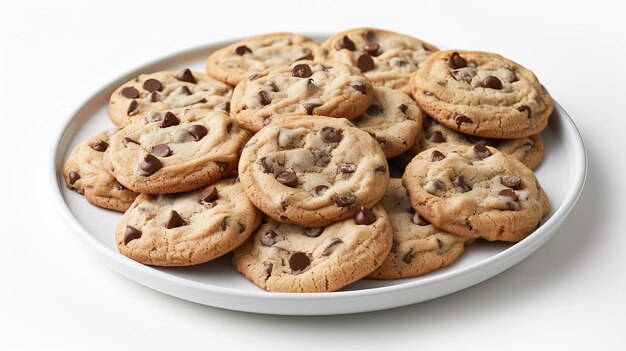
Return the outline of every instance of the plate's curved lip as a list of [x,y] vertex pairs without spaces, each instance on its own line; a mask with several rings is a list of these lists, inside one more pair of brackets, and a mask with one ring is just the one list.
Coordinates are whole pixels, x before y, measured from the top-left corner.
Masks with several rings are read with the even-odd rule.
[[[105,263],[124,275],[117,267],[122,265],[147,278],[154,278],[204,292],[232,296],[273,300],[329,300],[395,293],[419,287],[429,286],[482,270],[509,256],[522,252],[530,248],[553,228],[559,225],[573,208],[581,193],[587,176],[588,161],[586,149],[582,135],[568,113],[554,100],[555,107],[563,118],[569,128],[573,129],[576,135],[573,154],[577,161],[573,182],[574,190],[567,195],[558,209],[540,228],[523,240],[495,255],[472,265],[440,276],[424,277],[417,281],[411,281],[395,285],[348,291],[341,291],[326,293],[281,293],[260,291],[249,291],[206,284],[175,276],[141,264],[130,259],[113,250],[97,239],[78,222],[71,212],[63,198],[57,165],[61,163],[64,154],[59,156],[60,143],[75,116],[89,104],[93,98],[114,86],[121,84],[149,67],[187,55],[218,46],[224,46],[242,38],[229,39],[177,52],[152,61],[135,69],[129,71],[93,93],[87,95],[82,104],[72,112],[60,128],[53,134],[50,161],[50,172],[47,177],[57,210],[64,220],[86,244],[98,253],[100,258],[105,258],[111,261]],[[313,37],[328,37],[326,33],[308,33]]]

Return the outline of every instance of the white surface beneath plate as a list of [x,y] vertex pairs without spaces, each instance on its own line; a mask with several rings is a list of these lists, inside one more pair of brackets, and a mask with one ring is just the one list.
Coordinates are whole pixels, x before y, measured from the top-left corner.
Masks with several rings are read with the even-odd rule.
[[[463,255],[451,265],[421,277],[389,281],[361,280],[337,292],[296,294],[267,292],[257,287],[236,271],[230,262],[230,255],[202,265],[179,268],[162,268],[145,266],[120,255],[115,246],[113,231],[122,214],[92,206],[82,196],[66,188],[62,176],[62,169],[65,158],[74,146],[99,131],[115,127],[108,119],[106,108],[110,94],[118,86],[142,73],[163,70],[179,70],[187,67],[197,71],[204,71],[204,60],[211,52],[227,43],[216,44],[176,54],[149,64],[125,75],[98,91],[73,114],[59,132],[53,150],[50,180],[58,210],[72,229],[101,260],[115,270],[133,280],[164,293],[194,302],[227,309],[260,313],[294,315],[323,315],[352,313],[379,310],[413,304],[449,294],[486,280],[518,263],[539,248],[554,234],[576,202],[584,184],[587,167],[586,153],[581,136],[567,113],[556,103],[548,128],[541,133],[545,146],[545,158],[536,173],[551,202],[552,210],[535,232],[517,244],[479,241],[468,247]],[[313,37],[322,40],[322,35]]]

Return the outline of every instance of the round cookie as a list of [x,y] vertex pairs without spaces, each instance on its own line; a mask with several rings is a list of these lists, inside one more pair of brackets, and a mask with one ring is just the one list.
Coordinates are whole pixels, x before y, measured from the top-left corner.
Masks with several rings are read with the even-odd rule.
[[425,60],[411,81],[411,90],[414,98],[425,113],[431,116],[443,125],[466,134],[492,138],[503,138],[508,139],[525,137],[537,134],[546,127],[553,108],[551,97],[532,72],[518,64],[497,54],[473,51],[439,51]]
[[396,279],[420,276],[450,264],[456,260],[464,251],[464,247],[475,240],[451,234],[434,226],[413,211],[410,205],[406,190],[402,185],[401,179],[392,178],[386,193],[380,202],[387,214],[393,230],[393,244],[389,255],[378,269],[366,277],[374,279]]
[[258,286],[269,291],[278,292],[324,292],[335,291],[366,276],[377,268],[389,253],[392,241],[392,232],[390,223],[384,210],[379,204],[370,209],[364,208],[353,218],[332,224],[324,228],[306,228],[289,224],[281,224],[271,220],[261,226],[255,235],[234,251],[233,263],[237,270]]
[[353,68],[340,63],[327,63],[323,64],[307,60],[303,60],[289,65],[277,66],[253,75],[248,79],[242,80],[235,88],[231,102],[231,112],[243,128],[255,132],[279,117],[287,115],[316,115],[354,119],[363,113],[371,103],[374,93],[370,82]]
[[384,195],[389,179],[389,172],[384,154],[374,139],[365,132],[355,128],[348,120],[325,117],[289,116],[269,125],[252,137],[243,150],[239,164],[239,176],[249,198],[259,209],[277,221],[309,227],[325,226],[354,216],[362,206],[371,207]]
[[330,60],[342,62],[358,69],[376,86],[382,86],[410,93],[409,84],[409,79],[417,70],[419,66],[429,55],[438,50],[435,46],[410,36],[385,30],[370,28],[356,28],[336,34],[323,43],[316,56],[317,60]]
[[190,108],[183,108],[168,111],[148,112],[144,117],[125,127],[111,137],[110,144],[104,155],[104,166],[121,184],[134,191],[142,193],[159,194],[184,192],[205,186],[219,179],[237,167],[238,153],[249,137],[248,133],[239,127],[236,121],[225,112]]
[[424,128],[419,134],[416,142],[407,152],[400,156],[395,161],[404,167],[413,159],[413,157],[422,151],[432,147],[437,147],[443,144],[464,145],[472,145],[479,143],[494,147],[520,161],[532,170],[536,169],[542,161],[544,154],[544,144],[539,134],[534,135],[527,137],[512,139],[502,139],[484,138],[466,135],[446,127],[427,117],[424,120]]
[[311,59],[320,46],[315,42],[306,36],[288,33],[273,33],[253,37],[233,43],[212,53],[206,61],[206,70],[208,75],[234,86],[251,75],[265,70],[271,67],[290,64],[296,61],[306,59]]
[[474,146],[446,145],[426,150],[417,155],[407,167],[402,180],[407,191],[413,208],[423,217],[437,227],[454,234],[470,237],[515,242],[522,240],[538,226],[541,219],[549,210],[549,203],[546,195],[532,171],[515,159],[496,149],[479,144]]
[[235,178],[227,178],[214,183],[206,188],[179,194],[159,195],[140,194],[116,227],[115,236],[118,249],[123,255],[144,264],[162,266],[186,266],[204,263],[228,253],[246,241],[260,224],[262,217],[260,213],[248,200],[242,190],[241,184]]
[[114,129],[100,132],[94,135],[73,149],[65,163],[63,174],[66,184],[69,189],[75,190],[79,193],[84,194],[85,198],[91,203],[97,206],[121,212],[126,211],[134,201],[138,194],[126,188],[116,181],[116,179],[104,169],[102,160],[105,150],[108,148],[110,136],[117,131]]
[[363,114],[353,122],[356,127],[365,131],[375,138],[387,158],[392,158],[404,152],[414,144],[416,137],[421,129],[422,121],[422,114],[421,110],[411,98],[402,92],[383,87],[374,87],[374,98],[371,104]]
[[186,68],[178,73],[167,71],[158,72],[150,74],[143,74],[117,88],[112,94],[109,102],[108,111],[110,119],[118,126],[125,126],[135,119],[140,118],[148,111],[160,111],[192,106],[199,109],[214,109],[229,112],[232,88],[226,84],[209,77],[201,73],[193,72]]

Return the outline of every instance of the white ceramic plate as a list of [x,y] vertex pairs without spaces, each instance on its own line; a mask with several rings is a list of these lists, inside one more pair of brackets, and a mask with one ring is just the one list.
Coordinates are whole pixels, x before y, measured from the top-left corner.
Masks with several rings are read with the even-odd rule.
[[[92,206],[80,195],[66,188],[62,176],[63,162],[74,146],[99,131],[114,127],[108,118],[106,108],[110,94],[118,86],[142,73],[164,70],[178,70],[187,67],[197,71],[204,71],[204,59],[214,50],[228,44],[223,42],[173,55],[139,68],[115,80],[90,97],[71,115],[54,140],[50,179],[57,208],[66,222],[96,256],[116,271],[146,286],[179,298],[220,308],[261,313],[293,315],[326,315],[373,311],[417,303],[452,293],[486,280],[518,263],[543,245],[559,228],[576,202],[584,184],[587,166],[586,154],[582,138],[572,120],[557,103],[548,128],[541,135],[545,144],[545,158],[536,173],[551,201],[552,210],[535,232],[517,244],[480,242],[468,247],[460,259],[451,265],[421,277],[389,281],[361,280],[337,292],[296,294],[267,292],[250,283],[232,267],[229,256],[198,266],[182,268],[161,268],[144,266],[118,253],[114,240],[114,228],[122,214]],[[313,36],[322,41],[324,36]]]

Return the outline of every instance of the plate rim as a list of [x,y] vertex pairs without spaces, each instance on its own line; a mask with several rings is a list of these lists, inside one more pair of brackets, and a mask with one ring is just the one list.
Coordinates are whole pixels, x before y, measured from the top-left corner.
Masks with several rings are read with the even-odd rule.
[[[346,291],[306,293],[288,293],[246,290],[212,285],[173,275],[136,262],[122,255],[99,240],[85,228],[71,212],[62,194],[64,184],[61,180],[63,162],[68,146],[61,150],[61,143],[75,119],[95,99],[106,91],[123,83],[153,66],[162,65],[169,61],[220,46],[224,46],[244,38],[233,38],[208,43],[175,52],[150,61],[124,73],[79,99],[80,103],[64,120],[52,136],[52,147],[49,155],[47,180],[57,211],[66,223],[85,245],[96,252],[98,259],[117,272],[150,288],[164,292],[160,288],[147,284],[147,280],[156,279],[209,294],[218,294],[231,297],[254,298],[264,300],[319,301],[358,297],[368,297],[372,295],[390,294],[441,283],[483,270],[510,256],[523,253],[527,250],[533,249],[526,257],[535,250],[534,245],[543,245],[553,234],[574,207],[582,192],[586,181],[588,170],[588,156],[583,136],[567,111],[554,99],[555,110],[558,109],[562,119],[574,133],[574,147],[572,158],[578,160],[572,176],[572,187],[564,198],[561,205],[544,224],[523,240],[490,257],[466,267],[438,276],[425,276],[417,281],[409,281],[394,285]],[[312,38],[329,37],[328,33],[313,33],[304,33]],[[480,281],[486,280],[518,263],[517,262]],[[191,299],[167,292],[166,294],[192,301]],[[137,280],[135,274],[141,275],[144,281]],[[124,266],[134,274],[119,269]],[[362,311],[377,309],[371,308]]]

